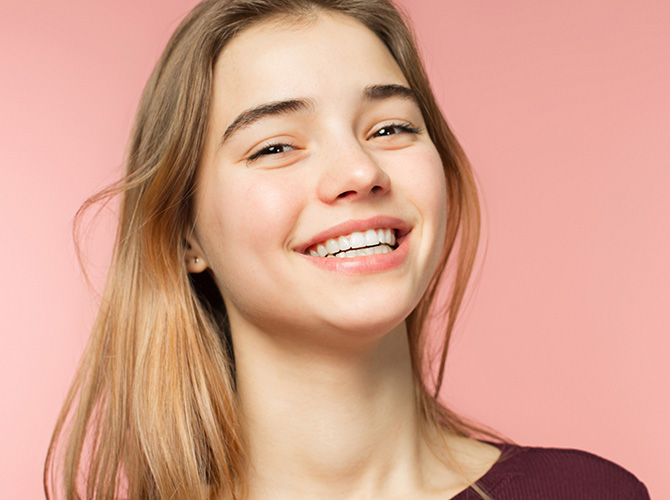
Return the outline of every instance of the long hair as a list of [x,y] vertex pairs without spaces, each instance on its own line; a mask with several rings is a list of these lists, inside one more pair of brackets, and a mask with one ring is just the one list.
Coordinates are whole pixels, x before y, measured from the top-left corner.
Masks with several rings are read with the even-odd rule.
[[[209,118],[215,62],[227,43],[248,26],[275,18],[308,19],[322,11],[338,12],[360,21],[385,43],[418,98],[428,132],[441,157],[447,184],[448,217],[442,259],[424,296],[407,320],[417,402],[424,423],[434,423],[457,435],[470,436],[483,430],[457,416],[438,401],[450,337],[473,266],[479,235],[480,217],[476,186],[467,159],[439,110],[406,21],[389,0],[207,0],[196,6],[175,31],[148,81],[140,102],[125,161],[127,172],[121,181],[88,200],[79,212],[114,195],[122,196],[113,258],[92,335],[56,425],[45,467],[45,488],[48,499],[61,494],[68,499],[237,499],[244,498],[246,460],[242,424],[236,399],[234,358],[224,305],[214,284],[202,276],[189,276],[183,263],[187,247],[183,236],[192,228],[196,172],[201,159]],[[426,325],[434,310],[444,311],[442,346],[433,380],[429,384],[422,373],[426,364]],[[443,273],[449,275],[446,296],[440,283]]]

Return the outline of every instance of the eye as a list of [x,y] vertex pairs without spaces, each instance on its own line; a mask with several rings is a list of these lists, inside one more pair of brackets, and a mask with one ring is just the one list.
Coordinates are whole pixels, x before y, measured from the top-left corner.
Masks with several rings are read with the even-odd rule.
[[372,134],[369,138],[389,136],[405,133],[416,134],[420,133],[420,130],[414,127],[407,123],[393,123],[391,124],[385,125]]
[[260,149],[255,152],[247,159],[247,163],[252,162],[258,159],[263,156],[267,156],[278,155],[296,149],[293,145],[286,143],[276,143],[272,144],[266,144]]

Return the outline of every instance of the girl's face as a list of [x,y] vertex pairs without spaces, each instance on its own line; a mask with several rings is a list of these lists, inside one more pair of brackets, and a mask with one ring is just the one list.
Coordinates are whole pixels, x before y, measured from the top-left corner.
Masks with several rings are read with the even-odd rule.
[[[445,237],[446,189],[441,159],[427,133],[422,115],[403,75],[384,44],[362,24],[339,14],[322,14],[314,21],[283,27],[272,21],[243,30],[224,50],[216,64],[210,124],[203,160],[199,171],[195,231],[189,242],[199,262],[188,261],[189,271],[198,272],[207,264],[215,277],[229,313],[232,331],[250,327],[273,333],[381,335],[400,324],[417,304],[437,266]],[[365,245],[364,256],[344,252]]]

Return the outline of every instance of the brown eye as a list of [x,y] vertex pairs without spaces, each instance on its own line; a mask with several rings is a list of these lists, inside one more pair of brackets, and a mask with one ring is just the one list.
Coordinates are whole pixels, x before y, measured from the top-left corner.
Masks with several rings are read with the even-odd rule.
[[296,149],[293,145],[284,143],[279,143],[266,146],[254,153],[249,157],[247,161],[250,162],[255,160],[263,156],[275,155],[287,152]]
[[419,130],[413,127],[408,124],[402,124],[392,124],[386,125],[378,130],[372,134],[371,138],[377,137],[388,136],[404,133],[418,134]]

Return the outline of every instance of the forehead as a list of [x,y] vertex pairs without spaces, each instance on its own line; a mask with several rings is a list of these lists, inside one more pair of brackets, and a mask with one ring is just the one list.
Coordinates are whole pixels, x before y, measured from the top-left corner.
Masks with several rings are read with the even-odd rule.
[[360,94],[362,88],[376,84],[394,84],[407,85],[406,79],[384,43],[370,30],[359,22],[342,14],[330,13],[318,13],[315,18],[283,25],[281,19],[260,23],[245,30],[235,37],[222,52],[215,67],[214,102],[217,111],[228,115],[253,106],[290,97],[313,98],[320,105],[343,98],[353,92]]

